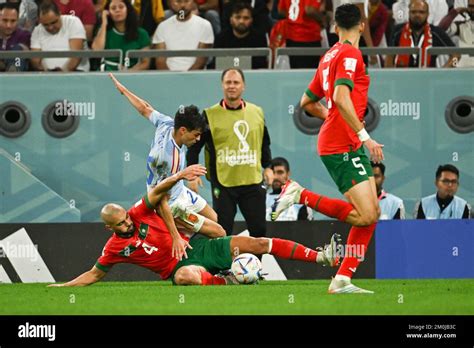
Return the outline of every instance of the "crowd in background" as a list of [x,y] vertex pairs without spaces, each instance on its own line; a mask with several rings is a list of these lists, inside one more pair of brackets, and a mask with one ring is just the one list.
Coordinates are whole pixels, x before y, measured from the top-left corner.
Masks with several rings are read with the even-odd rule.
[[[39,50],[43,51],[120,49],[123,53],[122,61],[117,58],[95,59],[65,58],[0,59],[0,71],[80,71],[99,70],[106,71],[127,69],[132,71],[156,69],[161,70],[184,71],[217,67],[215,61],[206,57],[175,57],[137,58],[125,59],[126,53],[131,50],[165,49],[174,50],[209,48],[304,47],[331,47],[338,39],[334,28],[333,14],[336,7],[343,3],[351,2],[359,5],[366,26],[360,46],[375,47],[418,47],[422,49],[421,57],[415,54],[395,55],[375,55],[366,57],[366,63],[371,67],[417,67],[424,65],[431,67],[474,67],[474,57],[456,54],[433,56],[427,55],[425,49],[429,47],[474,47],[474,0],[228,0],[0,0],[0,50]],[[286,61],[284,56],[275,62],[275,68],[317,68],[319,56],[290,56]],[[267,68],[269,63],[266,57],[252,57],[251,64],[252,69]]]

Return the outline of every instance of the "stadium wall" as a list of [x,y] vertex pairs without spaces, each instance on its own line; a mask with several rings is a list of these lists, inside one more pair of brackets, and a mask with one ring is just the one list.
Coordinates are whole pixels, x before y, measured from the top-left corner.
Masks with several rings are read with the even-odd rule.
[[[400,279],[437,278],[474,278],[474,246],[473,239],[474,221],[385,221],[380,223],[364,260],[358,268],[355,278],[396,278]],[[0,282],[43,282],[66,281],[71,279],[91,268],[101,254],[102,249],[110,235],[100,223],[45,223],[43,224],[0,224]],[[268,223],[267,236],[294,240],[309,247],[323,246],[334,232],[340,233],[345,242],[350,226],[339,222],[319,221],[317,222],[282,222]],[[284,273],[284,278],[275,278],[273,273],[269,275],[269,279],[328,279],[335,273],[335,269],[317,266],[311,263],[277,259],[278,268]],[[112,268],[104,281],[157,280],[157,276],[150,271],[130,264],[121,264]],[[234,233],[241,233],[245,228],[244,223],[240,222],[235,224]],[[271,269],[270,265],[264,258],[264,271]]]
[[[96,73],[84,74],[0,74],[0,108],[13,101],[23,104],[31,118],[30,128],[19,138],[10,138],[0,135],[0,146],[47,186],[80,212],[82,222],[97,222],[99,209],[105,202],[114,201],[128,207],[145,192],[146,158],[154,129],[146,120],[140,117],[116,90],[107,75]],[[474,70],[434,70],[377,70],[371,72],[371,85],[369,95],[381,113],[380,123],[372,133],[374,138],[385,145],[386,190],[404,199],[408,217],[412,215],[415,202],[421,197],[434,193],[434,172],[440,163],[454,163],[461,171],[459,196],[474,204],[474,139],[472,132],[461,134],[448,127],[445,118],[445,110],[453,99],[463,96],[472,98]],[[246,71],[247,88],[245,94],[246,99],[263,106],[272,142],[273,156],[284,156],[291,161],[292,177],[308,188],[336,197],[341,197],[335,185],[315,153],[316,137],[304,134],[295,127],[292,114],[313,73],[304,71]],[[134,92],[150,102],[161,112],[173,115],[180,105],[195,104],[201,108],[212,105],[221,99],[220,73],[212,71],[172,73],[117,74],[118,78]],[[75,133],[63,138],[51,137],[43,128],[42,117],[49,105],[65,100],[84,105]],[[31,204],[23,199],[30,192],[26,191],[20,195],[8,194],[14,184],[6,173],[7,167],[0,165],[0,181],[3,188],[0,199],[10,201],[8,205],[0,203],[0,222],[13,222],[11,210],[21,205],[26,212]],[[202,195],[210,202],[210,190],[207,184]],[[58,221],[53,218],[44,218],[43,222]],[[316,219],[325,218],[317,213]],[[22,222],[29,222],[27,215]],[[474,115],[471,107],[469,117]]]

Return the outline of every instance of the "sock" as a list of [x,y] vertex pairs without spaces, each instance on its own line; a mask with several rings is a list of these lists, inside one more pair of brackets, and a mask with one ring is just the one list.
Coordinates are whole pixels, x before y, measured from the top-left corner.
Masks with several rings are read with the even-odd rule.
[[335,278],[338,279],[338,276],[344,276],[352,278],[353,274],[364,257],[373,234],[376,227],[376,223],[371,225],[362,227],[357,227],[353,226],[350,230],[346,246],[345,252],[345,256]]
[[201,271],[201,285],[226,285],[226,282],[224,278],[219,277],[215,276],[210,273],[205,271]]
[[269,251],[270,254],[286,259],[298,260],[308,262],[316,262],[317,255],[317,251],[306,247],[293,241],[276,238],[272,238],[271,248]]
[[336,218],[341,221],[345,222],[346,219],[349,214],[354,208],[351,204],[343,200],[338,199],[334,199],[320,195],[305,189],[302,191],[300,199],[300,204],[304,204],[321,213],[330,217]]

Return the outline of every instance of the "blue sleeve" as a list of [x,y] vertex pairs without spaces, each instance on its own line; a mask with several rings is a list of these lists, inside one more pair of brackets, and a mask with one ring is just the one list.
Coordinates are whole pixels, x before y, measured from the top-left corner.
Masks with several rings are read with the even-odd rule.
[[161,125],[165,123],[169,123],[172,125],[174,124],[174,120],[169,116],[163,114],[155,110],[151,113],[151,114],[149,118],[150,122],[156,127],[158,128]]

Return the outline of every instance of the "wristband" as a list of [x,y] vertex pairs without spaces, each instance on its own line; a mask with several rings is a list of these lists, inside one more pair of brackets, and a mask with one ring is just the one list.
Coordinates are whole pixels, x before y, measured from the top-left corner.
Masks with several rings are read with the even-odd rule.
[[360,141],[363,142],[364,142],[370,139],[370,136],[367,131],[363,128],[358,132],[357,133],[358,136]]

